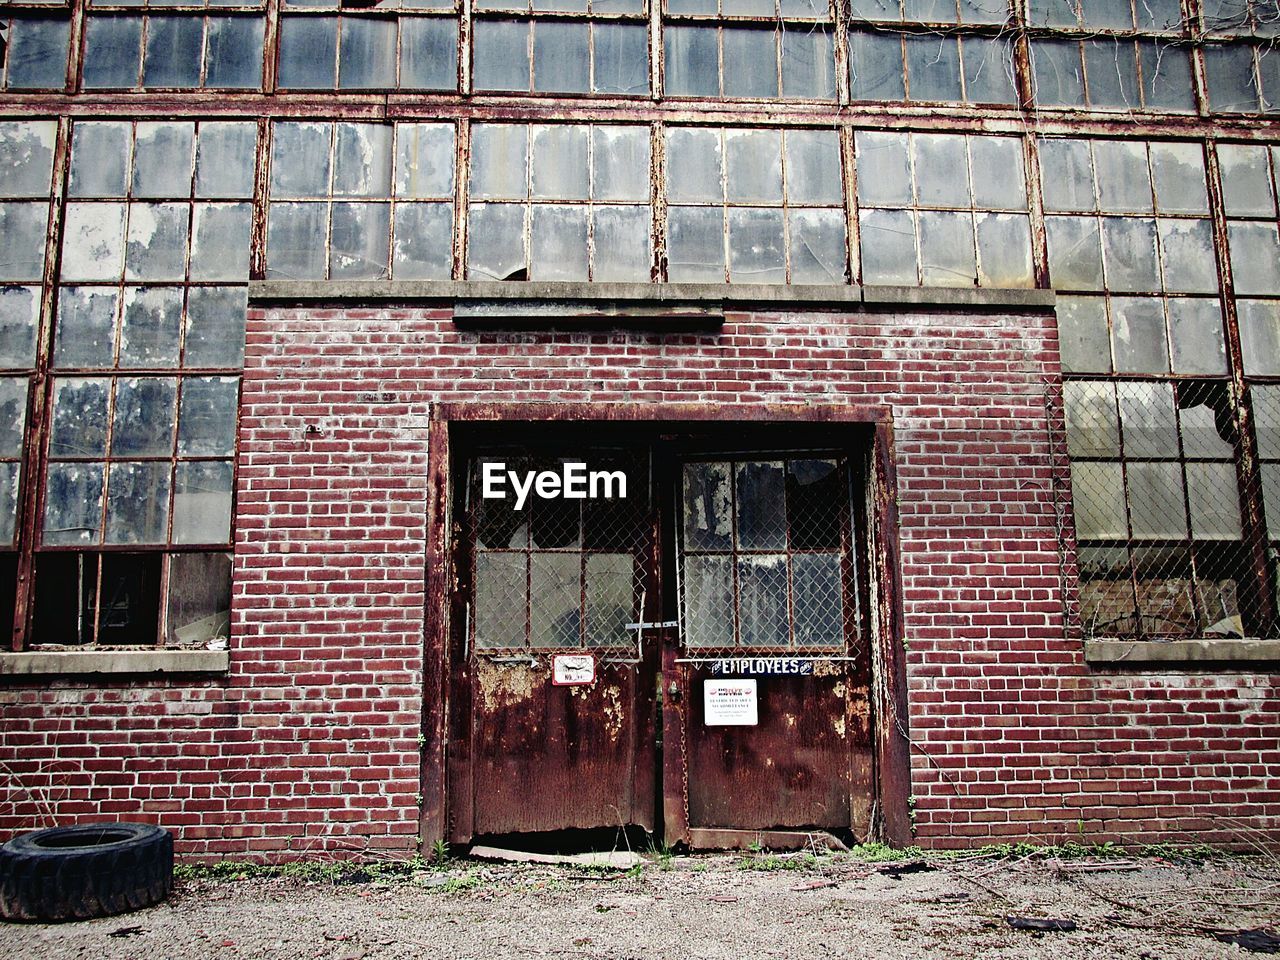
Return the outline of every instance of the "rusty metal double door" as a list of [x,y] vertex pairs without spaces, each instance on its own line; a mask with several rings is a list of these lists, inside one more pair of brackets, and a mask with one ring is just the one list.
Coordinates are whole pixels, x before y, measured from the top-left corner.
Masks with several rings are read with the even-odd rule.
[[859,559],[859,471],[845,452],[813,450],[726,455],[692,454],[655,442],[622,449],[484,450],[468,458],[455,502],[456,623],[451,713],[449,808],[452,840],[633,826],[694,847],[732,846],[763,831],[834,830],[865,834],[871,795],[870,724]]

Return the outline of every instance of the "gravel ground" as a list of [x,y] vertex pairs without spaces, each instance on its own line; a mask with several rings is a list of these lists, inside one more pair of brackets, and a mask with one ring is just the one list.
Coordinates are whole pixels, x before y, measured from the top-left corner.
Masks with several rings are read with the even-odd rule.
[[[935,860],[895,879],[879,866],[838,854],[814,858],[751,854],[658,858],[626,873],[606,873],[575,868],[452,861],[448,869],[388,880],[352,883],[312,882],[280,877],[233,880],[182,880],[167,904],[135,914],[64,925],[0,924],[0,957],[28,960],[63,958],[325,958],[329,960],[532,957],[640,958],[667,957],[745,960],[768,957],[799,958],[1125,958],[1206,960],[1255,956],[1239,946],[1217,942],[1205,928],[1273,928],[1280,918],[1280,863],[1220,857],[1198,866],[1155,860],[1053,860],[1042,857]],[[1012,929],[1005,918],[1011,916],[1074,920],[1075,931],[1040,933]]]

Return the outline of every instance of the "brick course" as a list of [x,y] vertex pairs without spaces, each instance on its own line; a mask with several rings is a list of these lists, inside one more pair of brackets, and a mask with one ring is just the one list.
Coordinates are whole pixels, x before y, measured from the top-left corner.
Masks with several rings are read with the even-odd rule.
[[218,680],[9,683],[0,687],[0,836],[46,819],[142,818],[176,829],[186,854],[279,856],[378,849],[412,853],[417,837],[426,517],[427,423],[431,403],[446,401],[556,402],[865,403],[893,407],[916,823],[921,842],[945,847],[1006,840],[1203,840],[1241,845],[1262,834],[1280,842],[1280,677],[1233,672],[1121,673],[1088,668],[1064,615],[1046,393],[1059,378],[1052,316],[966,313],[730,313],[721,332],[464,332],[452,326],[447,309],[272,308],[250,310],[240,435],[231,674]]

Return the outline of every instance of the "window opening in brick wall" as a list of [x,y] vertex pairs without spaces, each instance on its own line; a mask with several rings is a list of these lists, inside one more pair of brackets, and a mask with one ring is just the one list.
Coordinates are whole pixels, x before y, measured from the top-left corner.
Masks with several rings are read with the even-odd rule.
[[1022,139],[1017,138],[935,134],[855,132],[863,283],[1012,288],[1035,286]]

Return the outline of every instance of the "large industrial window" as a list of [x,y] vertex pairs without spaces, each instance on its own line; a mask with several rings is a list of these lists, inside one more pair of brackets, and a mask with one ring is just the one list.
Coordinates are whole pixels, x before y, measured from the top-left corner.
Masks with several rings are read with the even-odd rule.
[[379,124],[281,121],[273,124],[267,246],[267,278],[289,279],[446,279],[451,276],[453,260],[454,125],[434,123]]
[[794,130],[669,128],[666,133],[667,231],[668,278],[672,281],[775,283],[846,283],[847,247],[842,168],[838,133],[833,130]]
[[1023,144],[1020,138],[862,131],[855,134],[857,162],[859,223],[863,283],[938,286],[979,286],[1010,288],[1034,286]]
[[254,122],[80,121],[73,126],[54,337],[51,349],[48,428],[38,524],[32,640],[34,644],[203,643],[227,637],[234,458],[257,132]]
[[473,279],[647,281],[651,278],[652,244],[652,208],[650,202],[650,130],[647,126],[474,124],[471,128],[471,165],[467,227],[467,277]]
[[[457,61],[458,25],[457,17],[412,15],[392,16],[330,15],[314,13],[315,6],[338,8],[337,3],[289,3],[290,8],[307,7],[311,12],[281,16],[278,86],[283,89],[357,90],[368,89],[456,90],[458,85]],[[429,11],[434,5],[422,4]]]
[[85,89],[203,88],[256,89],[262,85],[265,18],[251,14],[207,16],[200,13],[176,12],[143,16],[96,14],[86,17],[83,75]]
[[915,101],[960,102],[1017,105],[1018,99],[1014,80],[1013,41],[1005,36],[954,36],[931,33],[921,34],[855,30],[849,33],[850,94],[853,101]]

